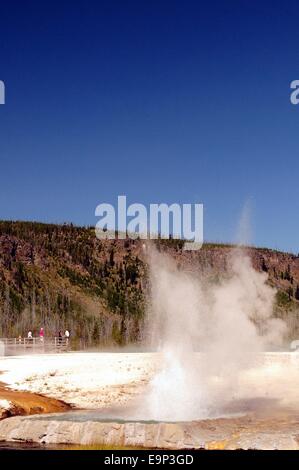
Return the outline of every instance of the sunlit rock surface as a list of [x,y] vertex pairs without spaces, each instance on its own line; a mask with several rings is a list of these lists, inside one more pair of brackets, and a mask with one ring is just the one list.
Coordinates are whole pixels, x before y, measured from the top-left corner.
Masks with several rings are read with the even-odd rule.
[[69,421],[58,419],[54,416],[46,415],[42,417],[16,417],[4,420],[0,424],[0,439],[15,442],[31,442],[45,444],[103,444],[117,446],[132,446],[150,448],[175,449],[201,448],[212,449],[299,449],[299,413],[295,415],[284,415],[266,418],[257,418],[250,416],[235,418],[222,418],[211,420],[205,420],[185,423],[131,422]]
[[[210,384],[218,389],[213,409],[208,407],[209,414],[196,416],[189,421],[167,422],[161,417],[159,421],[153,421],[144,407],[146,387],[142,384],[136,388],[137,397],[126,400],[130,391],[120,379],[126,376],[125,372],[128,367],[132,367],[128,374],[131,381],[136,371],[143,377],[144,370],[142,366],[146,363],[146,370],[157,360],[158,356],[149,354],[114,354],[94,355],[94,364],[97,357],[102,358],[99,362],[104,372],[103,359],[113,366],[113,376],[118,377],[119,381],[110,385],[101,378],[92,391],[94,395],[108,393],[111,388],[124,394],[124,400],[110,400],[112,407],[75,411],[45,415],[7,418],[0,422],[0,440],[11,442],[30,442],[49,445],[68,444],[101,444],[117,446],[131,446],[151,448],[178,449],[186,448],[223,449],[299,449],[299,353],[268,353],[258,355],[251,367],[241,372],[233,388],[223,390],[223,384],[216,381]],[[75,371],[82,371],[82,364],[78,367],[78,359],[76,368],[69,377],[75,376]],[[79,374],[80,379],[86,376],[89,371],[85,369],[85,375]],[[58,373],[53,376],[53,381],[60,377]],[[203,360],[198,354],[198,361]],[[54,381],[56,388],[58,394],[59,389]],[[123,374],[116,375],[118,370]],[[92,368],[93,375],[96,369]]]

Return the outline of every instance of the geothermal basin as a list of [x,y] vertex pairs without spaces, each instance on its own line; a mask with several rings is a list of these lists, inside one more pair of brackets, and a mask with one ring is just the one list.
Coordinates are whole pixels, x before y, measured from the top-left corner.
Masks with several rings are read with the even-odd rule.
[[[299,449],[299,353],[274,352],[268,353],[259,353],[249,365],[228,381],[212,376],[200,387],[188,391],[183,388],[181,381],[189,387],[195,384],[188,381],[188,377],[180,376],[178,370],[174,369],[177,390],[172,392],[170,405],[168,382],[173,389],[172,374],[165,373],[162,356],[154,353],[98,353],[50,355],[43,358],[2,358],[3,382],[6,377],[12,388],[25,389],[37,392],[47,383],[47,395],[70,402],[75,401],[75,407],[93,408],[52,414],[11,417],[0,421],[0,440],[11,442],[29,442],[47,445],[70,444],[97,444],[167,449],[195,448],[202,449]],[[36,370],[36,374],[25,372],[26,361],[31,361],[31,367]],[[204,361],[204,355],[196,353],[196,359],[199,364]],[[182,398],[187,392],[187,400],[182,404]],[[44,367],[36,367],[41,359]],[[76,387],[81,382],[81,388]]]

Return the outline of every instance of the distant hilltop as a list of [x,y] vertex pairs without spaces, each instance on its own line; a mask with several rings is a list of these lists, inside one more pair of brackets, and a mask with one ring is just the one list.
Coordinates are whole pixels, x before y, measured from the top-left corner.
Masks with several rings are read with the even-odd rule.
[[[143,334],[143,324],[146,305],[147,275],[147,262],[144,240],[98,240],[92,227],[87,228],[70,225],[47,224],[36,222],[0,221],[0,337],[25,335],[30,330],[37,333],[42,325],[45,329],[46,335],[55,335],[59,330],[70,329],[73,344],[82,340],[89,345],[127,344],[140,341]],[[268,282],[277,289],[275,315],[286,320],[290,328],[290,336],[295,339],[299,334],[299,257],[293,254],[262,248],[247,247],[246,251],[255,269],[266,272],[269,278]],[[192,252],[184,251],[182,240],[152,240],[158,250],[166,252],[175,259],[179,267],[190,272],[201,273],[216,283],[218,278],[229,274],[229,258],[233,245],[205,243],[201,250]]]

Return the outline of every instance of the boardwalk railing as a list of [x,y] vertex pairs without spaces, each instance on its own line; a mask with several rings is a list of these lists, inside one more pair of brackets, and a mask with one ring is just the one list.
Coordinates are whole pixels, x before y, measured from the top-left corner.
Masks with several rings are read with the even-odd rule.
[[58,338],[60,337],[46,338],[35,337],[31,338],[0,338],[0,355],[14,355],[28,353],[56,352],[65,351],[69,349],[69,338]]

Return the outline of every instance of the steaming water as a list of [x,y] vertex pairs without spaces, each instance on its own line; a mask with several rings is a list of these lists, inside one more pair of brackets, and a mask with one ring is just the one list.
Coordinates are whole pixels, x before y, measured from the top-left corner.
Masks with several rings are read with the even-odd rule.
[[[239,250],[235,250],[231,257],[231,275],[221,281],[211,283],[207,278],[188,275],[177,267],[174,260],[153,251],[150,258],[151,296],[148,317],[148,330],[151,343],[163,356],[160,370],[151,382],[137,414],[145,419],[178,421],[200,419],[221,414],[231,400],[238,398],[239,381],[240,373],[254,366],[258,353],[273,344],[278,345],[282,340],[285,330],[284,322],[272,317],[275,290],[266,284],[267,275],[254,270],[248,257]],[[200,358],[196,351],[201,351]]]

